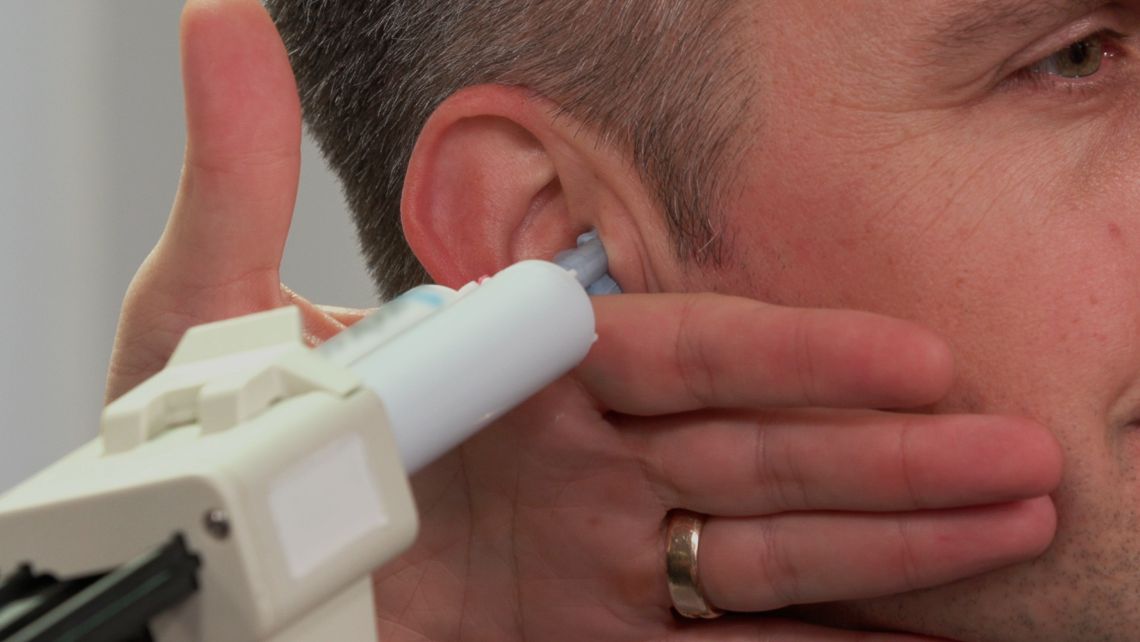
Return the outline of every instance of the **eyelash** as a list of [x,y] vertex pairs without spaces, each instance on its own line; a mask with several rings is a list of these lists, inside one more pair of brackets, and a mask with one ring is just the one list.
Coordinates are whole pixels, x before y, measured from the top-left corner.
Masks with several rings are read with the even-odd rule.
[[[1019,70],[1005,80],[1004,84],[1010,89],[1024,89],[1032,91],[1065,91],[1070,93],[1096,91],[1111,80],[1107,77],[1120,62],[1125,53],[1123,42],[1129,37],[1111,30],[1103,30],[1074,41],[1059,49],[1045,58]],[[1101,66],[1095,73],[1083,78],[1067,78],[1050,74],[1036,69],[1053,56],[1063,53],[1067,49],[1080,43],[1098,38],[1104,47]]]

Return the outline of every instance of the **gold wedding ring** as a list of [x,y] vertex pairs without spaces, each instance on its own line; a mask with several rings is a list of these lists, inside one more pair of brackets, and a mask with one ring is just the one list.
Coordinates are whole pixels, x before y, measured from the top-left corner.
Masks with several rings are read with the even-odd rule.
[[698,556],[701,532],[705,517],[697,514],[685,511],[675,511],[668,517],[666,560],[666,572],[669,591],[674,609],[683,617],[709,619],[724,615],[722,611],[710,605],[705,598],[699,582]]

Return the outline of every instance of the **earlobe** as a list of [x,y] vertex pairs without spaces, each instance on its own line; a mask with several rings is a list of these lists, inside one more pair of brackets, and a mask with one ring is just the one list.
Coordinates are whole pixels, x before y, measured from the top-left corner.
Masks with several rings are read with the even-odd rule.
[[479,86],[457,93],[442,104],[424,126],[409,164],[403,192],[402,221],[408,243],[435,281],[452,287],[494,272],[519,259],[545,257],[567,245],[590,224],[572,211],[563,187],[563,174],[572,170],[566,166],[573,161],[552,131],[546,130],[550,110],[519,89],[501,86]]

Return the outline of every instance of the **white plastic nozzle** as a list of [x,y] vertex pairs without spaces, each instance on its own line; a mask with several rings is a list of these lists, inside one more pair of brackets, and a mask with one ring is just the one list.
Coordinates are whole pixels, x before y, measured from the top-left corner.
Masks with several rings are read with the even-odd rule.
[[383,402],[406,469],[413,473],[457,445],[576,366],[585,357],[595,338],[593,309],[586,292],[570,272],[546,261],[523,261],[464,291],[457,300],[431,313],[366,354],[355,351],[349,366]]

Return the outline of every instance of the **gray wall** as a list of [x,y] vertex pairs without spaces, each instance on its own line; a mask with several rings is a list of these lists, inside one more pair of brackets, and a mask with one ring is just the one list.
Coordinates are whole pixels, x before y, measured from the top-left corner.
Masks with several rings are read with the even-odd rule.
[[[178,179],[184,137],[177,29],[181,3],[175,0],[5,0],[0,29],[0,297],[5,312],[0,317],[0,493],[96,434],[105,373],[121,299],[132,274],[161,232]],[[373,290],[360,262],[356,243],[337,186],[309,141],[305,143],[300,198],[283,270],[284,282],[314,301],[354,306],[374,305]]]

